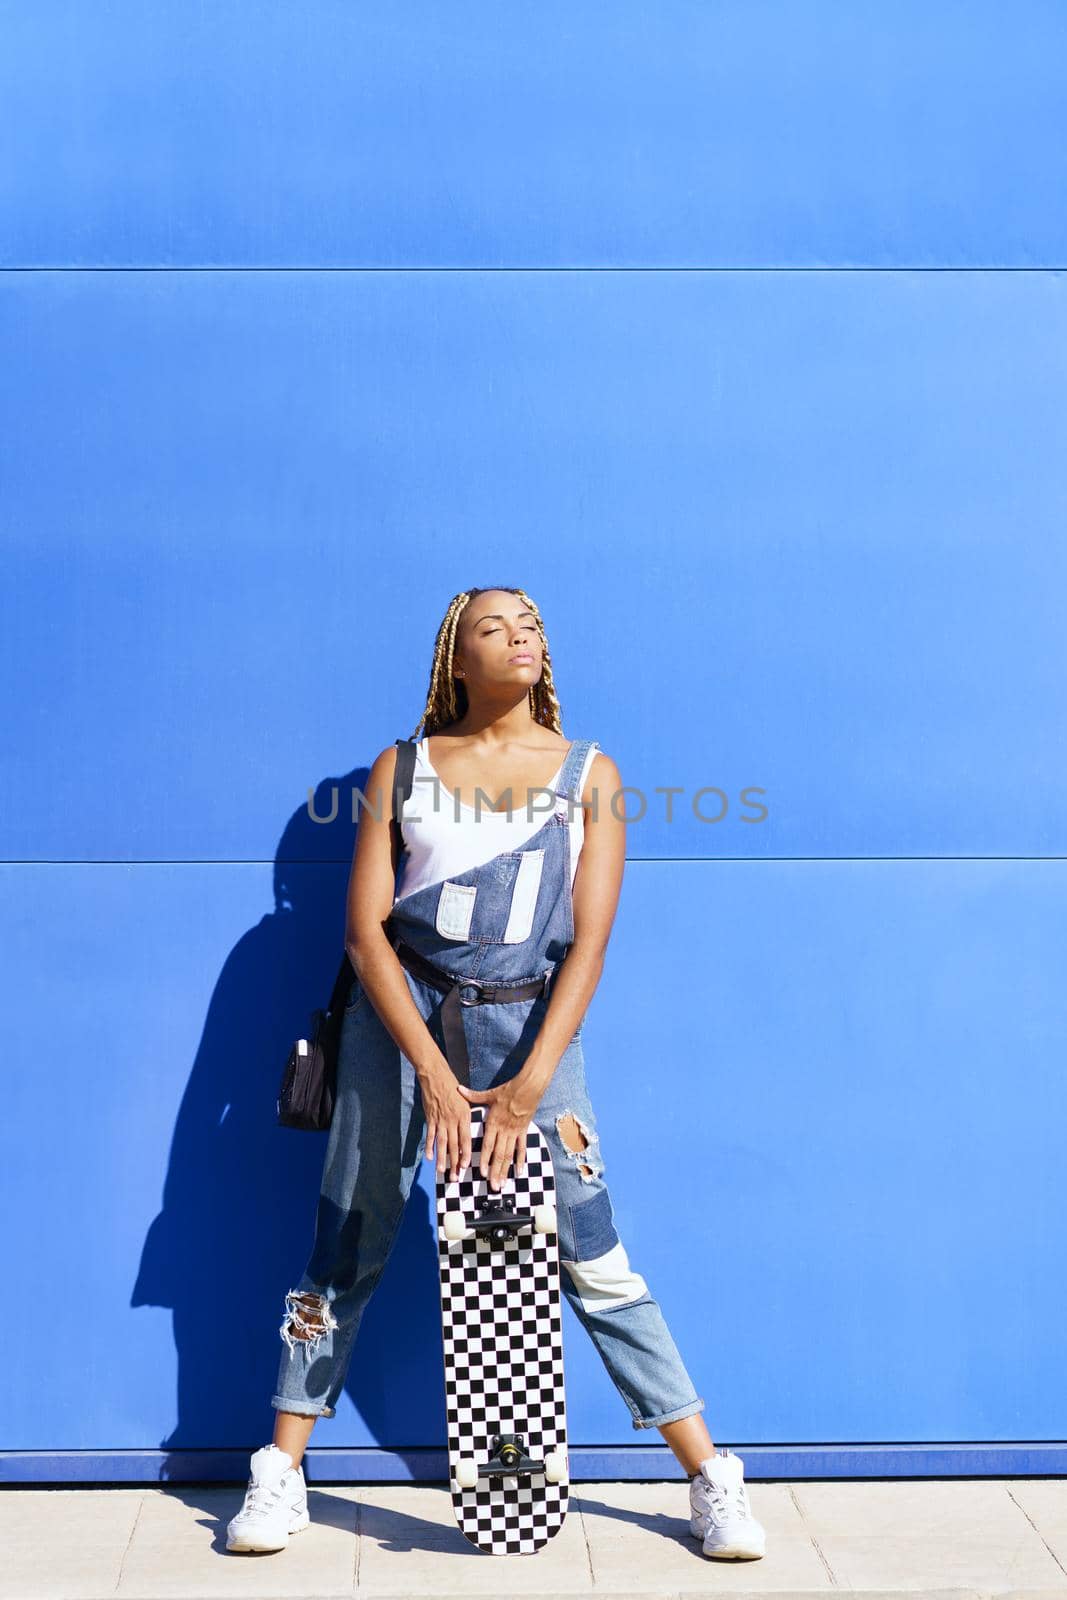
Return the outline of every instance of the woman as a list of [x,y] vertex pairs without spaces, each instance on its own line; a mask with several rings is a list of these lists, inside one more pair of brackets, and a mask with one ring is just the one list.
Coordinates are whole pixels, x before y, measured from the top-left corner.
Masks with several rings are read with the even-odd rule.
[[[301,1460],[316,1418],[335,1414],[361,1318],[396,1238],[421,1154],[454,1179],[471,1158],[470,1106],[486,1108],[480,1170],[495,1190],[524,1162],[527,1126],[536,1122],[550,1145],[556,1177],[561,1289],[592,1338],[638,1429],[657,1427],[690,1478],[690,1530],[710,1557],[758,1557],[764,1553],[764,1530],[751,1514],[739,1456],[715,1448],[700,1414],[704,1409],[660,1310],[617,1235],[584,1068],[580,1026],[597,984],[617,905],[625,857],[625,822],[611,798],[623,787],[616,764],[591,741],[564,739],[547,641],[538,608],[523,589],[472,589],[453,598],[438,632],[412,792],[400,809],[403,853],[392,825],[396,745],[379,754],[370,772],[348,890],[346,942],[356,976],[344,1014],[338,1062],[338,1095],[326,1150],[313,1252],[299,1284],[286,1295],[273,1442],[253,1454],[246,1502],[227,1530],[231,1551],[279,1549],[309,1521]],[[530,988],[524,998],[481,997],[481,985]]]

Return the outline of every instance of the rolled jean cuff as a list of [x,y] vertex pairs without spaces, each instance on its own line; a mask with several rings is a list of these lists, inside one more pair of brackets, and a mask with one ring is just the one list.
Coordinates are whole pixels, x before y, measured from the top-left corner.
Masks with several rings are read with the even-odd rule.
[[705,1402],[703,1398],[698,1397],[688,1404],[666,1413],[647,1419],[634,1418],[632,1424],[635,1429],[649,1428],[676,1421],[701,1412],[705,1409]]
[[277,1394],[271,1397],[271,1404],[275,1409],[303,1416],[314,1416],[326,1418],[332,1418],[335,1414],[335,1408],[328,1406],[320,1406],[312,1402],[288,1398]]

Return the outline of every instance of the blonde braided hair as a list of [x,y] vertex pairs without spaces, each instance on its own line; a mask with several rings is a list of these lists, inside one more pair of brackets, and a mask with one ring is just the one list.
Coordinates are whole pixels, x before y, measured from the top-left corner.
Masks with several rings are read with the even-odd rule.
[[[469,707],[466,687],[453,677],[453,661],[459,621],[469,602],[478,595],[491,591],[485,588],[474,588],[453,596],[437,632],[425,709],[411,738],[431,735],[461,719]],[[549,649],[540,612],[534,601],[523,589],[503,586],[491,586],[518,596],[534,615],[542,649],[543,668],[540,679],[528,691],[531,715],[534,721],[558,733],[562,733],[561,711],[555,688]]]

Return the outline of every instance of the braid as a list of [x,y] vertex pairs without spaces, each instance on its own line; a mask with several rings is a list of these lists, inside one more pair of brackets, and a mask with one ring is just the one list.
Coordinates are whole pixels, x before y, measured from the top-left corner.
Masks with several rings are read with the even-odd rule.
[[[453,663],[459,620],[470,600],[487,589],[473,588],[453,596],[436,635],[426,704],[412,737],[428,736],[460,719],[467,710],[466,688],[453,677]],[[531,715],[534,721],[558,733],[562,733],[560,704],[555,689],[550,655],[542,618],[536,603],[523,589],[504,586],[492,586],[517,595],[534,614],[543,653],[543,669],[539,682],[529,688],[529,700]]]
[[418,738],[420,730],[428,736],[458,719],[456,687],[452,672],[455,638],[459,617],[471,597],[470,592],[462,592],[453,597],[438,630],[435,643],[427,699],[423,713],[411,737]]

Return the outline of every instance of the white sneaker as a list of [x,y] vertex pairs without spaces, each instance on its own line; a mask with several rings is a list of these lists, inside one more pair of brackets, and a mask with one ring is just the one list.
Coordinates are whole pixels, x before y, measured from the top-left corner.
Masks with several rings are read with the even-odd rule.
[[765,1530],[752,1514],[743,1477],[743,1461],[729,1449],[719,1448],[714,1455],[703,1462],[697,1475],[690,1481],[691,1535],[703,1540],[703,1553],[710,1557],[745,1559],[761,1558],[765,1553]]
[[287,1547],[289,1535],[309,1526],[306,1485],[301,1467],[293,1468],[291,1456],[273,1443],[257,1450],[251,1457],[251,1472],[243,1507],[227,1525],[227,1550],[236,1552],[277,1551]]

